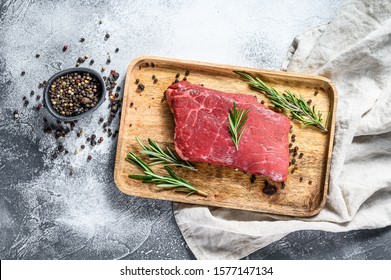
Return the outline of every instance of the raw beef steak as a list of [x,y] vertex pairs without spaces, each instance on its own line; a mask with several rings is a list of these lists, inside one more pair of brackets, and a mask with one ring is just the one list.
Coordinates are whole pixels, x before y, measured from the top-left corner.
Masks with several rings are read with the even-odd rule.
[[[251,174],[263,175],[277,182],[285,181],[287,177],[289,161],[288,136],[291,123],[287,117],[271,110],[260,104],[254,96],[221,92],[216,90],[209,89],[199,85],[193,85],[186,81],[181,81],[170,86],[165,93],[170,108],[174,115],[175,125],[175,134],[174,138],[176,151],[182,159],[190,161],[211,163],[240,169]],[[229,110],[235,102],[238,109],[250,109],[244,131],[237,150],[233,142],[228,128],[229,122],[228,118]]]

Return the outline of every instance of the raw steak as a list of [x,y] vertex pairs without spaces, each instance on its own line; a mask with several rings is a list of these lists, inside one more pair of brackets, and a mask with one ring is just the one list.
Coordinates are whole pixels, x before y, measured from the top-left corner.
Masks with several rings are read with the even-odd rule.
[[[166,97],[171,110],[174,114],[175,126],[175,134],[174,139],[176,151],[182,159],[190,161],[211,163],[240,169],[251,174],[263,175],[277,182],[285,181],[287,177],[289,161],[288,137],[290,126],[290,122],[288,118],[267,108],[258,102],[254,96],[239,94],[227,93],[205,88],[199,85],[193,85],[186,80],[170,85],[166,92]],[[229,109],[233,107],[235,101],[238,109],[250,109],[244,131],[237,151],[228,128],[229,123],[228,119]]]

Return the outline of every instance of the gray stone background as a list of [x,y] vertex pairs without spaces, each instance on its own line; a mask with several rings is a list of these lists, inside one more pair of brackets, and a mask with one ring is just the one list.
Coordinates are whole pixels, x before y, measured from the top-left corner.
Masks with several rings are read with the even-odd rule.
[[[0,237],[0,259],[194,259],[175,223],[170,202],[127,196],[119,192],[113,181],[113,173],[116,139],[108,139],[93,148],[89,146],[75,155],[75,150],[85,143],[85,136],[96,132],[98,137],[105,136],[97,119],[108,116],[107,102],[94,114],[79,121],[74,130],[60,141],[43,132],[43,116],[54,122],[45,109],[38,112],[34,109],[37,94],[43,95],[37,85],[59,70],[74,66],[78,57],[87,54],[95,60],[94,69],[107,68],[105,75],[111,69],[118,70],[122,84],[128,62],[140,55],[152,55],[271,69],[279,69],[294,36],[314,26],[329,22],[338,11],[342,0],[226,1],[190,1],[168,0],[140,1],[76,1],[2,0],[0,4]],[[338,234],[315,231],[296,232],[250,255],[248,259],[391,259],[391,229],[385,228],[368,231],[358,231]],[[60,142],[70,153],[59,155],[54,161],[50,156]],[[23,95],[30,101],[28,107],[23,107]],[[76,131],[85,130],[85,135],[77,139]],[[118,127],[118,116],[110,127],[114,130]],[[13,119],[14,109],[19,111],[20,119]],[[109,55],[112,61],[110,65],[104,65]],[[70,46],[66,52],[61,52],[64,45]],[[110,33],[110,39],[104,40],[105,33]],[[88,155],[94,156],[90,163],[86,159]],[[75,174],[69,175],[70,170],[75,170]],[[82,36],[86,42],[78,42]],[[36,95],[30,97],[32,89]],[[119,53],[113,52],[118,47]]]

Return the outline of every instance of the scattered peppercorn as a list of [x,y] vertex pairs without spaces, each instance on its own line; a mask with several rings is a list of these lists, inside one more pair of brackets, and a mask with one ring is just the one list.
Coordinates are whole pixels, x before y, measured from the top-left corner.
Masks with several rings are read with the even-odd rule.
[[303,181],[303,177],[301,176],[299,179],[300,183],[301,182]]
[[38,53],[34,56],[37,58],[41,57],[40,56],[40,54]]
[[37,101],[40,100],[41,96],[39,95],[37,95],[36,98]]
[[155,85],[158,81],[158,79],[156,77],[153,82]]
[[107,32],[105,36],[106,39],[110,38],[110,36]]
[[85,149],[85,145],[81,145],[81,149]]
[[98,140],[98,144],[99,143],[103,142],[104,138],[102,137],[101,136]]
[[139,91],[143,91],[145,87],[143,86],[145,85],[139,84],[138,84],[137,88]]
[[94,64],[94,59],[91,59],[89,64],[92,65]]
[[67,44],[66,46],[65,44],[62,49],[63,52],[65,52],[68,48]]
[[300,153],[298,158],[301,159],[302,158],[304,154],[302,153]]
[[69,175],[71,176],[76,172],[74,170],[70,170]]
[[250,179],[251,184],[254,184],[256,180],[256,175],[255,174],[251,174]]
[[109,58],[107,58],[106,63],[106,64],[110,64],[111,63],[111,59]]
[[310,98],[307,102],[308,106],[309,105],[313,102],[312,101]]
[[118,53],[119,52],[119,48],[118,47],[115,49],[115,53]]
[[175,79],[174,83],[178,83],[180,81],[177,79]]
[[16,109],[13,113],[14,120],[15,119],[19,119],[19,111],[17,110]]
[[138,79],[136,79],[135,82],[135,84],[138,84],[140,80]]
[[102,117],[99,119],[99,123],[102,123],[104,120]]
[[189,72],[191,71],[187,70],[186,69],[185,76],[187,76],[191,73]]
[[314,182],[311,180],[309,180],[308,183],[310,185]]
[[21,76],[24,76],[26,72],[24,71],[22,71],[21,74]]
[[314,96],[317,96],[319,92],[320,91],[316,90],[315,89]]
[[261,104],[264,104],[266,102],[263,100],[261,100]]
[[79,40],[80,42],[84,42],[85,40],[85,38],[81,37]]
[[180,73],[177,73],[175,77],[175,78],[179,78],[180,77]]
[[87,159],[88,161],[92,160],[92,156],[90,155],[88,155]]
[[99,24],[102,24],[104,22],[101,20],[99,20]]
[[186,81],[187,79],[186,75],[185,77],[184,75],[183,80]]
[[262,191],[263,191],[264,194],[268,195],[272,195],[276,193],[277,192],[277,188],[275,186],[271,185],[265,185],[265,186]]
[[90,136],[89,138],[88,136],[86,139],[87,142],[90,142],[91,140]]

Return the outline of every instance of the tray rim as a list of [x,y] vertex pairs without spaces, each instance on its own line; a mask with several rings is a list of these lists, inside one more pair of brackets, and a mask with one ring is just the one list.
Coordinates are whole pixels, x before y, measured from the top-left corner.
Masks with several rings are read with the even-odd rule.
[[[175,58],[143,55],[135,58],[129,63],[125,76],[124,93],[128,91],[128,85],[126,82],[127,74],[131,74],[136,65],[144,61],[150,61],[180,64],[219,69],[232,69],[254,73],[278,76],[288,78],[298,78],[308,80],[316,80],[321,81],[329,85],[331,92],[327,90],[330,100],[330,107],[332,112],[329,117],[329,136],[328,147],[326,155],[327,160],[325,170],[325,175],[324,188],[321,200],[317,207],[310,211],[306,212],[301,212],[294,214],[287,214],[263,211],[249,210],[240,208],[226,207],[223,208],[236,210],[247,211],[294,217],[311,217],[317,215],[324,207],[326,203],[329,190],[331,159],[334,144],[334,140],[337,106],[338,96],[336,88],[333,82],[324,76],[294,73],[276,70],[270,70],[258,68],[206,62],[194,60],[186,60]],[[121,114],[114,168],[114,181],[118,189],[123,193],[127,195],[137,196],[138,195],[130,194],[122,187],[121,179],[117,167],[120,163],[120,157],[122,146],[121,140],[125,129],[124,127],[125,121],[124,119],[126,114]],[[221,204],[217,206],[208,202],[204,204],[195,203],[184,201],[172,200],[172,199],[143,196],[139,196],[144,198],[164,200],[174,202],[184,203],[208,207],[223,207]],[[123,104],[127,104],[130,94],[127,94],[123,100]]]

